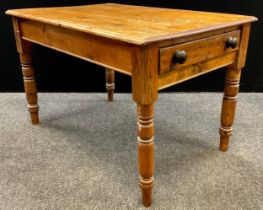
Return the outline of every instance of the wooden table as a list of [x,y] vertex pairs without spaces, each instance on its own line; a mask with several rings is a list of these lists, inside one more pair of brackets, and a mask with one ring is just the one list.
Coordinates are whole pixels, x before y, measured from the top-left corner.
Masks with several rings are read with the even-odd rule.
[[17,49],[20,55],[24,81],[24,85],[28,103],[28,110],[33,124],[39,124],[36,83],[34,73],[31,63],[31,44],[36,43],[68,54],[102,66],[106,67],[106,86],[108,93],[108,100],[113,100],[114,82],[114,71],[120,72],[131,76],[132,82],[132,92],[133,100],[137,103],[138,153],[139,181],[142,192],[142,197],[144,206],[150,206],[154,177],[154,126],[153,122],[154,112],[154,103],[157,99],[158,91],[165,88],[222,67],[227,66],[221,118],[220,135],[220,151],[227,151],[229,138],[232,133],[232,126],[234,117],[241,70],[245,63],[251,22],[256,21],[255,17],[217,13],[211,13],[171,9],[166,9],[134,6],[114,4],[96,4],[86,6],[26,9],[8,10],[7,14],[13,16],[13,25],[15,34]]

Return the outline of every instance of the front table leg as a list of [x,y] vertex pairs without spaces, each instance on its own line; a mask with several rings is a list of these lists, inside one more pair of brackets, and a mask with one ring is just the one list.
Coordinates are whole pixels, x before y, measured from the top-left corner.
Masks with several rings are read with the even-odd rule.
[[235,114],[236,108],[237,95],[239,91],[239,83],[240,79],[241,69],[230,67],[227,70],[226,75],[224,91],[224,95],[223,99],[221,117],[220,138],[220,150],[223,151],[227,151],[228,147],[229,139],[232,133],[232,125],[234,121]]
[[24,83],[24,87],[28,104],[28,110],[30,113],[32,124],[37,124],[39,123],[39,119],[38,112],[39,108],[37,102],[38,98],[37,95],[37,91],[34,72],[32,65],[31,51],[32,47],[32,43],[23,39],[20,30],[19,21],[17,18],[13,18],[13,25],[14,33],[16,41],[17,50],[20,56],[21,65],[22,67],[22,71]]
[[153,178],[154,168],[154,142],[153,144],[154,136],[153,111],[153,104],[147,105],[143,105],[137,104],[138,124],[137,122],[138,134],[138,162],[139,172],[140,188],[141,186],[143,204],[146,206],[150,206],[151,204],[153,183],[154,177]]
[[33,124],[35,125],[39,123],[39,119],[38,112],[39,108],[37,102],[38,98],[37,95],[37,91],[34,72],[32,65],[30,52],[31,47],[30,47],[25,50],[25,48],[23,54],[21,51],[20,56],[24,83],[24,87],[28,104],[28,110],[30,114],[32,123]]

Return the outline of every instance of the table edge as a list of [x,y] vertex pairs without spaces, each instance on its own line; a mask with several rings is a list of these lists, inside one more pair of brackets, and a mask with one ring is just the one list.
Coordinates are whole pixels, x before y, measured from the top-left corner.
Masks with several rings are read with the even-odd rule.
[[79,28],[66,25],[45,20],[41,21],[41,20],[15,13],[14,11],[18,9],[13,9],[5,11],[7,12],[4,13],[15,18],[20,18],[33,21],[40,22],[57,26],[81,32],[105,38],[107,38],[119,41],[133,44],[138,45],[147,45],[153,43],[165,41],[180,38],[198,34],[198,33],[202,33],[215,30],[231,27],[250,23],[257,21],[259,19],[253,16],[243,16],[248,18],[247,19],[238,21],[235,21],[228,24],[220,24],[208,27],[180,32],[173,33],[154,37],[147,38],[140,41],[136,41],[132,39],[119,38],[114,36],[108,35],[110,36],[104,36],[98,33],[91,31],[87,32],[86,30]]

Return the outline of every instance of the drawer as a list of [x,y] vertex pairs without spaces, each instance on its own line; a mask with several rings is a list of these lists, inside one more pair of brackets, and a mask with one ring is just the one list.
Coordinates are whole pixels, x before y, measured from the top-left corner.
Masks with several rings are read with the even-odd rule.
[[238,50],[239,46],[240,38],[240,30],[236,30],[230,32],[218,35],[189,42],[173,46],[165,47],[159,49],[159,73],[161,74],[182,67],[194,64],[208,60]]

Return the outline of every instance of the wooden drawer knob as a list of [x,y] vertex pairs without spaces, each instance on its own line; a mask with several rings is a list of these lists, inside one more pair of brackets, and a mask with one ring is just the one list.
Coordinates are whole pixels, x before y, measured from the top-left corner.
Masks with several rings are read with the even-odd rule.
[[186,51],[182,50],[177,50],[174,54],[172,58],[173,63],[177,63],[181,64],[185,63],[185,62],[187,58]]
[[226,46],[228,48],[232,48],[233,49],[237,47],[238,43],[238,41],[236,37],[230,37],[227,39]]

